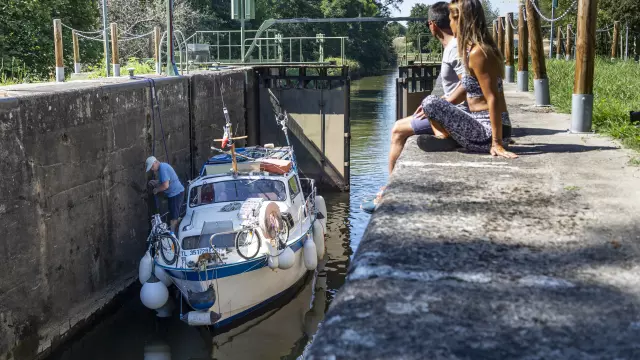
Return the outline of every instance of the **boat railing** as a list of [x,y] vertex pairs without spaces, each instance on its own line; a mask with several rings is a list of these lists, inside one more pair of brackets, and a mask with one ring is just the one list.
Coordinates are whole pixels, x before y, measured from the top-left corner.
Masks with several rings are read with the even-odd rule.
[[[305,181],[309,190],[307,190],[308,194],[305,200],[303,206],[299,210],[298,216],[299,222],[299,226],[302,227],[303,222],[305,220],[313,215],[315,219],[316,211],[315,205],[316,199],[316,189],[314,185],[314,179],[301,179],[301,185],[304,188],[305,185],[302,185]],[[305,218],[301,218],[304,210]]]

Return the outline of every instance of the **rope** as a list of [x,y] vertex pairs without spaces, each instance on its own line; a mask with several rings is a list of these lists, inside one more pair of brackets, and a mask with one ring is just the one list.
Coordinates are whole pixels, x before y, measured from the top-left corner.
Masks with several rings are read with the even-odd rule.
[[517,25],[516,27],[513,23],[513,19],[511,17],[507,17],[507,21],[511,27],[512,29],[517,31]]
[[537,6],[535,0],[528,0],[532,5],[541,18],[549,22],[553,22],[558,21],[565,17],[576,6],[578,0],[574,0],[574,2],[567,8],[563,14],[558,17],[554,19],[548,18],[544,15],[541,12]]
[[76,35],[80,37],[80,38],[84,38],[90,40],[98,41],[103,42],[104,40],[105,39],[101,36],[97,37],[89,37],[82,34],[76,32]]
[[166,161],[169,162],[170,160],[166,142],[166,139],[164,131],[163,126],[159,104],[156,94],[155,80],[149,78],[151,93],[150,95],[151,97],[153,132],[152,155],[155,156],[155,141],[156,137],[155,130],[155,109],[154,111],[155,106],[158,106],[158,120],[159,118],[161,132],[164,146]]
[[104,31],[101,30],[93,31],[81,31],[73,28],[61,22],[62,26],[77,33],[90,34],[100,34]]
[[150,35],[154,33],[154,31],[150,31],[150,32],[143,34],[133,36],[126,38],[122,38],[118,40],[121,41],[123,41],[121,42],[132,40],[139,38],[145,37]]
[[596,28],[596,32],[603,32],[611,30],[613,27],[613,25],[610,26],[605,28],[597,29]]

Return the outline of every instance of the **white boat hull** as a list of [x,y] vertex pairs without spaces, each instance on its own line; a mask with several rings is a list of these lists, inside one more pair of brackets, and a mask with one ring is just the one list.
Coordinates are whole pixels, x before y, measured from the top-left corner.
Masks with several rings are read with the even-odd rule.
[[189,304],[188,291],[195,292],[202,292],[212,287],[215,292],[215,300],[212,304],[205,302],[199,305],[189,303],[191,307],[198,311],[211,311],[221,315],[220,319],[213,325],[218,327],[223,326],[252,312],[274,300],[300,280],[308,271],[304,262],[303,243],[307,236],[303,236],[288,245],[294,252],[295,258],[293,266],[285,270],[281,269],[270,269],[267,264],[267,256],[262,256],[245,262],[228,265],[210,267],[205,271],[176,271],[165,267],[177,287]]

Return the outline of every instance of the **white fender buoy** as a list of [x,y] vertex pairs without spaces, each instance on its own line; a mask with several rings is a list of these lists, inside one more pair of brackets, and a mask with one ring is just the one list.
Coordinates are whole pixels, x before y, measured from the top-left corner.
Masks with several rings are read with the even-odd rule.
[[323,227],[324,232],[326,233],[327,212],[326,204],[324,199],[322,196],[318,195],[316,196],[315,205],[318,212],[322,213],[324,219],[320,219],[320,221]]
[[281,219],[281,215],[279,207],[276,203],[272,201],[267,201],[269,202],[264,202],[260,208],[259,215],[259,225],[263,236],[267,239],[272,239],[275,235],[272,230],[271,222],[276,219]]
[[214,312],[206,311],[191,311],[185,314],[184,313],[182,320],[186,322],[189,326],[209,326],[215,324],[221,317],[220,315]]
[[154,268],[154,274],[165,286],[169,287],[172,283],[171,277],[168,274],[163,268],[157,265]]
[[171,317],[172,313],[175,308],[175,303],[173,299],[174,298],[169,297],[165,304],[161,307],[157,309],[156,310],[156,316],[160,318],[164,318]]
[[148,250],[145,254],[141,259],[139,266],[139,279],[140,283],[144,285],[149,279],[151,277],[152,271],[152,266],[153,260]]
[[288,269],[292,267],[295,261],[295,254],[291,248],[290,247],[286,247],[280,254],[278,257],[279,268],[284,270]]
[[270,269],[274,270],[278,268],[279,267],[278,260],[277,252],[274,248],[270,243],[269,241],[265,241],[265,243],[269,251],[268,258],[268,265]]
[[161,308],[168,300],[169,294],[167,287],[159,280],[154,276],[152,275],[148,281],[143,285],[140,293],[140,297],[143,304],[148,308],[154,310]]
[[313,238],[316,248],[317,252],[318,262],[324,258],[325,250],[325,236],[324,231],[322,225],[320,221],[316,220],[313,225]]
[[310,237],[306,237],[308,238],[304,241],[303,250],[304,262],[307,269],[310,270],[314,270],[317,266],[318,260],[316,247],[314,241]]

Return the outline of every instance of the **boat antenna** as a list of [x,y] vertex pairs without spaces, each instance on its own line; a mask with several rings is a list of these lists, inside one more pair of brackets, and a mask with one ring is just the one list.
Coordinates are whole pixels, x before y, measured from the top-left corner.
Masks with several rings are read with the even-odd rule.
[[293,165],[295,171],[297,172],[297,165],[295,159],[295,155],[293,151],[293,147],[289,139],[287,125],[289,118],[287,113],[285,109],[284,113],[280,113],[276,115],[276,122],[280,125],[282,126],[282,130],[284,133],[286,140],[287,145],[289,148],[289,154],[291,158]]
[[223,106],[223,114],[225,118],[224,134],[222,139],[213,139],[216,141],[221,141],[221,148],[224,149],[228,146],[231,146],[232,166],[234,177],[238,172],[237,167],[237,163],[235,149],[235,140],[246,139],[248,136],[233,137],[232,127],[230,117],[224,101],[223,91],[224,91],[223,87],[219,84],[220,93]]

